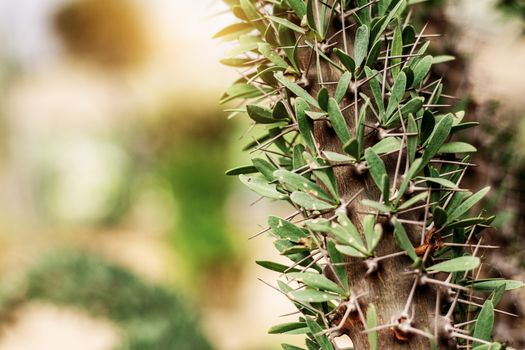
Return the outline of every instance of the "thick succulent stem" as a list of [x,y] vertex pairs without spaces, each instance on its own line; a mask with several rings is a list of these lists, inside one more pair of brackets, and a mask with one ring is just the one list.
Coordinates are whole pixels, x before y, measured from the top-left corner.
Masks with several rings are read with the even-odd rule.
[[[473,350],[476,346],[502,347],[491,339],[495,308],[504,290],[520,287],[522,283],[511,281],[479,281],[480,249],[489,247],[481,245],[480,229],[489,224],[494,217],[468,216],[468,211],[488,192],[488,188],[473,194],[459,187],[467,167],[472,165],[467,154],[476,151],[470,144],[449,141],[453,134],[473,125],[462,122],[463,112],[447,113],[447,104],[443,102],[441,80],[430,81],[428,73],[439,58],[426,55],[428,44],[424,27],[418,32],[406,22],[407,0],[339,1],[299,0],[271,1],[229,0],[233,12],[244,21],[224,29],[217,36],[238,37],[240,45],[224,63],[245,68],[243,75],[223,96],[223,103],[240,97],[253,101],[246,106],[246,112],[255,123],[266,128],[264,136],[247,146],[261,156],[253,159],[253,165],[236,168],[229,171],[262,197],[290,202],[295,212],[287,218],[269,217],[268,224],[278,250],[293,262],[289,266],[265,261],[259,264],[283,274],[278,287],[295,305],[302,315],[297,322],[278,325],[270,333],[307,332],[307,349],[337,350],[336,337],[346,333],[351,339],[355,349],[453,349],[460,345]],[[283,350],[298,350],[294,346],[283,344]],[[459,304],[475,307],[477,314]],[[494,291],[488,298],[482,292]]]

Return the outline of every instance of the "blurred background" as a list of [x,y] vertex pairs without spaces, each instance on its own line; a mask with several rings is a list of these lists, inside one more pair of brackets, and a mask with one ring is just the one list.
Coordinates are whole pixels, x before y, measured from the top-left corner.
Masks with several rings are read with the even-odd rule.
[[[127,349],[258,350],[275,349],[284,338],[265,334],[271,325],[281,322],[278,316],[293,311],[292,305],[257,278],[271,282],[277,277],[254,264],[255,260],[279,259],[267,237],[247,240],[265,224],[266,215],[287,213],[287,209],[261,200],[223,173],[226,169],[249,162],[240,148],[253,139],[245,133],[250,124],[241,115],[229,120],[218,104],[222,92],[239,76],[235,69],[218,63],[231,49],[231,43],[213,40],[211,36],[233,21],[221,0],[0,0],[0,350],[96,350]],[[433,41],[432,50],[457,55],[457,60],[439,66],[433,73],[446,79],[448,89],[482,126],[467,136],[480,150],[470,185],[474,189],[489,183],[495,189],[484,207],[499,214],[492,240],[504,248],[490,257],[496,275],[525,280],[524,225],[525,193],[525,2],[518,0],[487,0],[433,1],[416,6],[413,17],[422,25],[429,21],[429,32],[445,34]],[[525,345],[523,321],[501,319],[497,335]],[[525,295],[517,290],[509,299],[508,309],[524,315]]]

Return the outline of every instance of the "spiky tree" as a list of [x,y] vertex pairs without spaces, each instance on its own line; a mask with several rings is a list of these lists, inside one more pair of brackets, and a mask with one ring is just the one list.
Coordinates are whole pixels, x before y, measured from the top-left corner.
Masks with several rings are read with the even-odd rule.
[[[410,25],[410,4],[418,1],[396,0],[306,0],[227,0],[238,21],[217,33],[216,37],[237,40],[239,44],[222,63],[241,68],[241,77],[224,94],[222,102],[244,98],[243,108],[232,109],[232,113],[247,113],[257,129],[256,138],[246,148],[253,155],[252,164],[229,170],[228,175],[239,175],[244,184],[263,197],[288,202],[295,211],[285,218],[269,217],[267,229],[280,253],[292,261],[289,265],[260,260],[259,265],[281,273],[277,288],[294,303],[301,315],[298,321],[274,326],[270,333],[306,333],[307,349],[333,350],[338,348],[337,337],[346,334],[351,338],[355,349],[500,349],[502,345],[491,340],[495,308],[504,291],[522,286],[522,282],[482,279],[480,256],[489,246],[483,244],[482,230],[493,221],[493,216],[467,215],[490,189],[472,193],[459,186],[476,148],[467,143],[451,140],[456,134],[477,124],[462,121],[464,113],[450,108],[440,80],[429,79],[431,66],[443,62],[448,57],[428,55],[427,50],[432,35]],[[300,349],[283,343],[284,350]]]

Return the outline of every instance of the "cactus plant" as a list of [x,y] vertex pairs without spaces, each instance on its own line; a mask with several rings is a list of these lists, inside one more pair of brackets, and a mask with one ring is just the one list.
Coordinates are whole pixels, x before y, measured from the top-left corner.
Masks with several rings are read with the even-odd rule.
[[[270,216],[266,230],[275,239],[274,245],[290,264],[260,261],[260,265],[280,273],[276,288],[298,308],[299,320],[274,326],[269,333],[306,334],[306,349],[338,350],[340,336],[349,335],[355,349],[499,349],[505,346],[492,340],[493,314],[504,311],[495,308],[505,291],[523,286],[521,281],[482,278],[481,259],[484,250],[495,247],[483,243],[483,231],[495,218],[483,213],[469,215],[489,190],[488,186],[474,193],[460,186],[466,170],[474,165],[470,157],[476,150],[472,145],[455,139],[477,123],[463,121],[464,112],[453,109],[440,79],[434,80],[428,75],[431,68],[450,57],[429,55],[426,50],[433,35],[410,24],[410,5],[420,1],[394,0],[272,0],[226,0],[238,22],[221,30],[216,37],[238,42],[222,63],[240,68],[241,76],[224,94],[221,102],[243,99],[241,106],[230,110],[232,114],[246,113],[260,133],[246,148],[253,156],[252,163],[229,170],[227,174],[238,175],[243,183],[260,196],[289,203],[294,212],[284,218]],[[302,349],[284,343],[282,349]]]

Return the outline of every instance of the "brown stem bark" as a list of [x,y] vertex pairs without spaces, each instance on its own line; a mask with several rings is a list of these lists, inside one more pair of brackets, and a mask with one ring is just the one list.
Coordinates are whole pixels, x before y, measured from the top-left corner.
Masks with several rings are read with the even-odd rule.
[[[369,276],[365,275],[367,268],[362,259],[348,258],[348,280],[354,295],[366,294],[358,301],[365,315],[368,304],[372,303],[377,307],[378,325],[388,324],[400,316],[404,309],[415,279],[414,275],[402,274],[411,270],[411,261],[405,255],[381,261],[378,271]],[[347,166],[334,169],[342,203],[348,200],[364,187],[363,192],[348,206],[347,211],[349,217],[361,232],[363,219],[369,209],[360,204],[363,199],[379,200],[380,193],[370,176],[366,173],[362,175],[357,174],[353,166]],[[412,326],[432,334],[435,311],[436,291],[433,286],[419,286],[416,290],[411,308],[408,310],[409,316],[413,317]],[[419,350],[430,349],[429,339],[419,335],[409,335],[405,341],[398,340],[393,329],[386,329],[378,332],[379,342],[379,349],[415,349]],[[342,145],[328,122],[315,122],[314,137],[321,150],[342,152]],[[318,80],[315,52],[310,62],[311,50],[303,49],[299,54],[299,60],[308,82],[307,90],[315,97],[321,86]],[[355,321],[346,331],[357,350],[365,350],[370,348],[367,334],[363,333],[364,327],[356,316]],[[385,223],[385,231],[376,251],[376,255],[380,256],[400,251],[394,239],[391,228]],[[324,82],[338,81],[341,73],[320,58],[320,69]],[[421,227],[412,226],[407,228],[407,232],[415,246],[420,245]],[[384,160],[391,179],[393,180],[396,165],[397,155],[392,155]],[[343,111],[351,132],[355,129],[354,106]],[[350,88],[341,105],[343,107],[350,104],[355,100]],[[346,40],[351,48],[354,34],[348,31]],[[367,125],[373,125],[375,121],[371,116],[367,116]],[[370,143],[377,136],[373,133],[365,138]],[[333,96],[335,85],[326,85]],[[343,40],[341,36],[337,39],[338,45],[342,49]],[[414,213],[412,219],[419,219]],[[336,62],[336,57],[330,57]],[[339,30],[334,28],[332,32]]]

